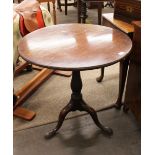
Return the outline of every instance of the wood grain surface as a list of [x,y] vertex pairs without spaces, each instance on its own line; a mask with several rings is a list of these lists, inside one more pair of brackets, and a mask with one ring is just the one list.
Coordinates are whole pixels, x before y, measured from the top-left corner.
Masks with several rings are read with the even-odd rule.
[[40,66],[54,69],[65,70],[85,70],[94,69],[102,67],[111,65],[119,61],[127,56],[130,52],[132,47],[132,43],[129,37],[121,31],[102,26],[89,24],[58,24],[60,25],[55,25],[40,29],[33,32],[25,36],[20,42],[18,48],[20,55],[27,61]]

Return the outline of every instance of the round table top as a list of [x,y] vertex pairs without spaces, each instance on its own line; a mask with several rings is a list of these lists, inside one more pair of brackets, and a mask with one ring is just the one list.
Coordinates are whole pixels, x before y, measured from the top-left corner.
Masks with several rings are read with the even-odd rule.
[[130,53],[132,46],[131,39],[127,35],[120,31],[106,27],[97,25],[87,24],[58,24],[60,25],[55,25],[43,28],[35,31],[29,34],[22,38],[18,46],[18,50],[21,56],[27,61],[40,66],[54,69],[65,70],[85,70],[94,69],[102,67],[111,65],[119,61],[124,58]]

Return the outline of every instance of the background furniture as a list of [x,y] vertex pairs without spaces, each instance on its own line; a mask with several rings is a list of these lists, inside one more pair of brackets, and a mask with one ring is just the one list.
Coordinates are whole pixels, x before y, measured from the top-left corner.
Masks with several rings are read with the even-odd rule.
[[[54,130],[49,131],[46,136],[46,138],[49,138],[56,134],[56,133],[60,128],[67,114],[71,111],[79,110],[88,112],[91,116],[97,126],[106,134],[111,135],[112,133],[112,129],[104,126],[99,122],[97,115],[94,109],[87,105],[83,99],[81,91],[82,87],[82,80],[80,75],[80,71],[85,70],[89,70],[96,69],[102,66],[108,66],[118,62],[122,60],[130,53],[132,45],[130,38],[123,33],[119,31],[105,27],[96,25],[84,24],[60,24],[55,26],[39,29],[25,36],[21,41],[18,47],[20,55],[25,59],[33,64],[49,68],[55,69],[72,71],[71,88],[72,92],[70,101],[61,111],[59,117],[58,123]],[[37,44],[44,42],[44,44],[40,44],[38,48]],[[32,42],[35,44],[31,48]],[[106,47],[111,47],[110,50]],[[45,44],[48,44],[47,48]],[[35,39],[36,45],[34,42]],[[59,37],[59,41],[57,40]]]
[[[106,26],[120,30],[126,34],[132,39],[133,34],[134,30],[134,26],[130,23],[128,23],[122,20],[114,18],[114,13],[104,13],[106,14],[102,14],[102,25],[105,26]],[[97,81],[100,82],[101,82],[104,76],[104,68],[102,68],[101,75],[98,79],[97,77]]]
[[125,33],[126,33],[131,39],[134,31],[134,27],[131,23],[124,21],[120,19],[118,19],[114,17],[114,13],[104,13],[106,14],[102,14],[102,24],[103,26],[107,26],[113,28],[118,29]]
[[120,19],[125,21],[129,23],[130,23],[134,20],[141,20],[141,0],[115,0],[114,13],[114,18]]
[[[118,19],[115,19],[114,17],[114,13],[109,13],[105,14],[102,14],[102,25],[105,26],[106,26],[120,30],[124,33],[128,35],[131,39],[134,31],[134,29],[133,25]],[[124,90],[125,83],[126,79],[127,72],[129,60],[129,58],[127,59],[123,59],[125,60],[120,62],[119,73],[120,71],[119,78],[119,92],[118,97],[116,102],[116,106],[117,108],[121,108],[122,102],[122,98]],[[104,74],[104,67],[102,67],[101,70],[101,75],[95,79],[99,82],[101,82],[103,80]]]
[[[128,35],[132,40],[133,37],[134,27],[131,23],[132,20],[140,19],[141,17],[141,1],[139,0],[128,0],[130,1],[122,0],[115,0],[114,11],[114,13],[102,14],[102,25],[121,30],[123,32]],[[124,88],[126,80],[127,71],[128,67],[129,59],[127,60],[125,60],[124,64],[121,64],[120,62],[120,72],[123,72],[123,74],[118,74],[120,75],[119,80],[119,95],[118,99],[116,103],[117,107],[120,108],[122,104],[122,98],[124,90]],[[101,68],[101,75],[97,79],[98,82],[101,82],[104,76],[104,68]],[[125,105],[124,108],[126,108]],[[135,17],[134,15],[135,13]]]
[[98,16],[98,25],[101,25],[101,18],[102,12],[102,8],[104,8],[103,2],[108,1],[112,2],[111,1],[113,0],[77,0],[78,15],[78,23],[85,23],[86,21],[87,16],[88,18],[87,11],[87,7],[86,3],[89,2],[89,3],[94,2],[98,3],[97,4]]
[[141,22],[139,21],[135,21],[133,22],[132,22],[134,26],[135,32],[134,30],[133,41],[133,51],[130,56],[130,62],[128,74],[127,79],[124,104],[126,105],[124,110],[128,110],[129,107],[135,116],[136,118],[136,119],[140,126],[141,122]]
[[108,0],[104,6],[104,7],[108,7],[106,6],[113,8],[114,6],[114,0],[109,0],[109,2]]
[[[103,7],[109,7],[113,8],[114,6],[114,0],[108,0],[102,3]],[[97,8],[97,2],[87,2],[87,5],[88,9],[93,9]]]
[[67,7],[70,6],[76,6],[77,5],[77,1],[75,0],[73,1],[75,2],[68,2],[68,0],[64,0],[64,3],[61,2],[61,0],[57,0],[57,6],[60,11],[62,11],[61,6],[65,6],[65,15],[67,15]]

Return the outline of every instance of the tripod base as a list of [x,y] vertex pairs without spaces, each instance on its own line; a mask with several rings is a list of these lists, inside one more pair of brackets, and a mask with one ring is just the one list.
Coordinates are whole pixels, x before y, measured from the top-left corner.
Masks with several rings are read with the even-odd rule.
[[61,111],[59,115],[58,123],[57,124],[55,128],[47,133],[45,136],[45,138],[50,138],[55,135],[62,125],[64,120],[66,116],[69,112],[78,110],[80,111],[84,111],[88,112],[91,116],[94,122],[105,134],[110,136],[111,134],[112,136],[113,132],[111,128],[103,126],[99,121],[97,115],[96,111],[93,108],[86,104],[82,97],[81,91],[82,87],[82,82],[80,74],[80,71],[73,71],[72,74],[71,86],[72,92],[71,98],[69,102]]

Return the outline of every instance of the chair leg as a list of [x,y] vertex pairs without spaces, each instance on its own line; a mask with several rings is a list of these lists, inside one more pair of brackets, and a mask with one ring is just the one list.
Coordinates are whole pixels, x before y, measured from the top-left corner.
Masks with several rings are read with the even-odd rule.
[[78,23],[81,23],[81,0],[77,0],[77,6],[78,18]]
[[14,94],[13,95],[13,107],[14,107],[17,101],[18,97]]
[[65,15],[67,15],[67,0],[65,0]]
[[33,65],[27,62],[22,62],[20,65],[15,68],[14,75],[15,76],[25,69],[25,67],[27,71],[32,71],[33,70],[32,66]]
[[81,21],[82,23],[86,23],[86,18],[88,17],[87,13],[87,9],[86,2],[82,1],[81,2],[81,13],[80,18],[81,16]]
[[48,11],[50,12],[50,2],[47,2]]
[[101,21],[102,11],[102,2],[98,2],[98,25],[101,25]]
[[62,12],[61,5],[61,4],[60,0],[57,0],[57,9],[61,10],[59,11]]
[[55,3],[56,2],[52,2],[53,6],[53,19],[55,26],[57,22],[56,16]]

